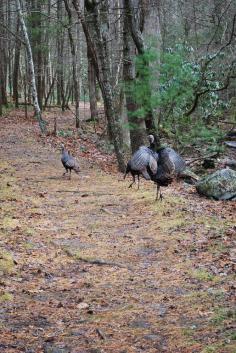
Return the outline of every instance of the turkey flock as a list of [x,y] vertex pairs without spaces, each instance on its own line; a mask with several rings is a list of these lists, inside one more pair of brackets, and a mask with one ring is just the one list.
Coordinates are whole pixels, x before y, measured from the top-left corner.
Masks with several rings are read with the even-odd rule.
[[[140,176],[147,180],[153,181],[157,185],[156,194],[156,200],[161,199],[162,201],[163,197],[159,187],[167,186],[182,172],[183,172],[186,166],[185,162],[181,156],[173,149],[169,147],[160,147],[157,138],[153,135],[148,135],[149,142],[149,146],[140,146],[136,152],[132,156],[130,160],[128,161],[124,177],[124,180],[129,172],[133,178],[132,182],[129,186],[130,189],[135,182],[137,175],[138,183],[138,188],[139,190]],[[71,172],[72,170],[77,173],[80,171],[79,165],[75,158],[65,149],[64,145],[61,145],[61,161],[65,169],[64,175],[69,172],[69,178],[71,178]]]
[[158,194],[161,201],[163,196],[160,190],[160,186],[168,186],[173,180],[176,177],[185,169],[185,162],[179,154],[173,149],[169,147],[159,147],[159,145],[155,135],[149,135],[148,138],[150,143],[149,147],[144,146],[140,146],[138,150],[134,153],[130,160],[128,161],[126,171],[124,177],[124,179],[129,172],[132,175],[133,179],[132,183],[128,186],[131,187],[135,182],[136,175],[138,179],[138,189],[139,187],[139,180],[141,174],[146,180],[150,180],[154,182],[157,186],[156,196],[156,200],[158,200]]

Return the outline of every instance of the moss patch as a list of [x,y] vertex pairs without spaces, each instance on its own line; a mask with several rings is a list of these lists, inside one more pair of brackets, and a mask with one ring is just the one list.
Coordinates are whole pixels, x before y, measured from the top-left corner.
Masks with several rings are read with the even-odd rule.
[[2,223],[2,227],[6,230],[12,229],[16,228],[19,224],[19,220],[14,218],[12,218],[8,216],[6,216],[5,218],[4,216]]
[[13,299],[13,295],[7,292],[3,292],[1,293],[0,291],[0,303],[10,301]]
[[3,274],[8,274],[12,272],[14,267],[14,263],[11,254],[7,252],[2,249],[0,249],[0,274],[5,275]]

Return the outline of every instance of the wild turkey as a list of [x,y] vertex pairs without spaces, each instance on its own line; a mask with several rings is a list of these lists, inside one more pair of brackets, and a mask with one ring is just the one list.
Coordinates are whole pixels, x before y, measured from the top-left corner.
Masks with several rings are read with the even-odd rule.
[[71,171],[74,170],[77,174],[80,170],[79,165],[75,158],[71,155],[69,151],[66,150],[63,144],[61,146],[61,161],[63,165],[66,170],[63,175],[64,175],[69,172],[69,178],[71,178]]
[[149,149],[150,149],[155,152],[157,152],[161,147],[160,139],[155,135],[148,135],[148,139],[150,144],[149,145]]
[[[147,180],[151,180],[151,176],[149,175],[155,175],[157,171],[157,166],[158,154],[154,152],[151,148],[152,147],[140,146],[138,150],[134,153],[130,160],[128,161],[124,178],[125,180],[127,173],[131,173],[133,180],[131,184],[129,186],[130,189],[135,182],[135,178],[137,175],[138,179],[138,188],[139,190],[140,176],[141,175]],[[150,173],[147,173],[149,169]]]
[[161,146],[158,140],[154,135],[149,135],[148,138],[150,143],[150,147],[142,146],[137,150],[129,161],[127,165],[126,171],[124,179],[129,172],[133,178],[133,182],[129,186],[130,188],[134,184],[136,174],[138,177],[138,189],[139,187],[139,178],[141,174],[146,180],[152,180],[157,186],[156,201],[158,197],[159,192],[161,201],[163,197],[160,191],[160,186],[168,186],[173,180],[181,171],[185,169],[185,163],[181,156],[177,152],[171,148],[167,147],[161,148],[156,153],[154,150]]
[[160,191],[160,186],[167,186],[172,183],[173,179],[179,175],[185,168],[186,166],[185,162],[181,156],[173,149],[169,147],[165,147],[158,150],[157,172],[153,173],[149,167],[147,170],[150,176],[150,178],[157,186],[156,201],[158,198],[158,192],[160,196],[161,201],[163,197]]

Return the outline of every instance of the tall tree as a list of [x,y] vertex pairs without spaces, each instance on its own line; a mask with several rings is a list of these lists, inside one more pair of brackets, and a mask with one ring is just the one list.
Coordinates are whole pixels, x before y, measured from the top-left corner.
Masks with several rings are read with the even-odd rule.
[[128,117],[130,132],[131,149],[133,153],[141,145],[145,144],[146,134],[145,117],[141,116],[138,116],[137,112],[138,112],[139,105],[131,93],[129,88],[135,79],[136,74],[134,57],[135,59],[135,46],[129,29],[130,15],[129,8],[126,1],[124,1],[124,7],[125,11],[124,16],[124,43],[123,47],[124,53],[124,62],[123,73],[124,79],[126,86],[126,105],[128,113]]
[[31,89],[32,96],[34,108],[35,110],[35,115],[38,121],[41,132],[44,134],[46,133],[46,126],[45,122],[42,117],[41,112],[40,106],[39,105],[37,91],[36,84],[34,67],[32,51],[27,30],[25,23],[23,14],[22,12],[20,0],[15,0],[16,2],[16,7],[19,18],[20,23],[22,28],[22,32],[24,39],[26,47],[26,51],[27,55],[29,72]]
[[[19,75],[20,61],[20,57],[21,41],[16,38],[15,43],[15,54],[14,58],[13,77],[13,99],[15,102],[15,107],[18,108],[19,104],[19,92],[18,81]],[[20,25],[19,16],[17,19],[16,30],[17,37],[19,35],[20,31],[19,32]]]
[[6,36],[5,11],[4,2],[0,0],[0,24],[2,25],[0,39],[0,83],[1,97],[1,101],[3,105],[7,105],[7,90],[6,92],[7,84],[7,61],[6,46],[5,44]]
[[57,41],[56,39],[57,47],[57,105],[61,105],[63,112],[65,109],[65,97],[64,76],[64,69],[63,71],[64,63],[64,57],[63,53],[64,49],[64,29],[62,25],[63,10],[62,5],[62,1],[58,1],[57,4]]
[[88,46],[87,50],[88,70],[88,87],[89,93],[90,109],[91,119],[93,120],[97,120],[98,118],[97,102],[96,87],[96,76],[93,62],[91,54]]
[[72,11],[69,4],[68,0],[64,0],[64,2],[66,10],[68,17],[68,24],[67,28],[69,40],[72,59],[72,71],[73,89],[75,101],[75,112],[76,128],[80,127],[79,106],[80,95],[79,94],[79,80],[77,67],[76,48],[73,36],[72,29],[73,22],[72,19]]
[[96,74],[103,97],[105,112],[108,123],[108,130],[114,145],[116,155],[118,161],[119,169],[124,171],[125,167],[123,149],[122,132],[120,119],[117,108],[119,104],[119,97],[120,99],[119,91],[114,91],[114,77],[112,74],[111,65],[111,54],[108,45],[110,39],[109,34],[109,3],[107,0],[101,3],[93,0],[85,0],[85,16],[82,10],[79,1],[75,0],[71,0],[76,11],[78,18],[81,22],[92,59],[95,69]]
[[44,93],[43,74],[44,70],[43,69],[44,60],[43,55],[44,50],[43,49],[43,37],[42,14],[42,0],[31,0],[30,7],[30,34],[32,51],[35,70],[35,75],[36,83],[38,98],[40,109],[42,109],[43,97]]
[[[141,0],[137,2],[134,0],[124,0],[124,6],[127,10],[127,16],[129,16],[129,29],[139,55],[143,60],[142,67],[149,67],[149,62],[148,58],[144,55],[147,48],[147,43],[144,39],[143,30],[144,32],[144,25],[147,24],[148,26],[148,21],[152,19],[152,14],[155,8],[151,2],[146,4],[145,2]],[[156,133],[157,127],[156,120],[151,107],[146,113],[145,120],[147,131],[150,133]],[[148,95],[151,95],[152,90],[150,85]],[[145,14],[147,16],[147,20],[145,23]],[[142,71],[137,74],[142,75]]]

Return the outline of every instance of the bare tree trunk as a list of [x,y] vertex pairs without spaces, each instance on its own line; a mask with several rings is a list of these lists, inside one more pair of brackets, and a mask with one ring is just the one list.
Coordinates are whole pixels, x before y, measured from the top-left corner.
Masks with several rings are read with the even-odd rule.
[[[6,47],[7,64],[6,68],[7,76],[7,85],[10,97],[12,97],[13,91],[12,76],[13,78],[13,62],[12,47],[9,32],[7,32],[7,43]],[[6,1],[7,21],[7,26],[10,30],[11,29],[13,21],[11,13],[11,1]]]
[[0,99],[1,111],[2,109],[2,105],[6,104],[5,103],[6,97],[5,85],[4,84],[5,80],[4,76],[3,67],[4,60],[3,53],[1,45],[1,38],[0,41]]
[[94,67],[90,52],[89,51],[89,47],[87,51],[88,65],[88,87],[89,91],[90,109],[91,119],[93,120],[97,120],[98,118],[97,102],[96,87],[96,76]]
[[66,87],[64,95],[64,110],[69,109],[69,101],[72,94],[73,86],[73,85],[70,80],[69,78],[66,85]]
[[60,105],[63,112],[65,109],[65,101],[64,82],[64,72],[63,68],[64,64],[63,56],[64,40],[64,30],[59,26],[61,26],[62,18],[62,2],[58,0],[57,5],[57,18],[58,22],[57,41],[57,105]]
[[[28,82],[27,77],[27,70],[25,70],[25,72],[23,80],[24,97],[24,101],[25,105],[24,104],[25,112],[25,118],[28,119],[28,114],[27,99],[27,80]],[[26,63],[26,58],[25,61]]]
[[93,62],[96,74],[101,90],[104,102],[104,108],[108,123],[108,130],[113,143],[119,167],[120,170],[124,171],[125,167],[123,149],[122,133],[120,123],[119,115],[117,112],[117,98],[118,98],[113,89],[113,80],[110,68],[108,45],[108,6],[107,2],[103,3],[98,3],[94,2],[92,3],[88,0],[85,1],[85,5],[89,22],[85,17],[82,12],[79,1],[75,0],[71,0],[76,11],[78,18],[81,22]]
[[35,76],[33,59],[31,46],[30,43],[27,30],[24,19],[21,7],[20,0],[16,0],[16,6],[19,17],[20,22],[22,29],[22,31],[26,45],[26,49],[28,62],[30,79],[31,91],[36,118],[37,118],[41,132],[44,134],[46,133],[46,124],[42,117],[40,107],[38,101],[37,91],[36,86]]
[[2,116],[2,103],[1,92],[0,95],[0,116]]
[[[145,23],[145,9],[148,8],[147,4],[141,2],[143,1],[141,0],[138,1],[138,7],[139,11],[137,11],[137,3],[133,0],[124,0],[124,6],[127,10],[129,18],[129,26],[132,37],[139,55],[144,55],[146,48],[146,44],[144,40],[143,32]],[[146,115],[145,119],[146,123],[146,126],[148,133],[156,133],[157,126],[155,117],[154,117],[152,109],[150,108]],[[148,67],[149,63],[148,59],[143,58],[143,67]],[[153,8],[149,6],[149,16],[151,19],[152,15]],[[151,93],[151,85],[150,87],[150,95]]]
[[[19,104],[18,82],[19,71],[20,59],[20,54],[21,42],[17,39],[16,38],[15,47],[14,68],[13,69],[13,99],[15,103],[15,107],[18,108]],[[17,20],[17,25],[16,32],[18,36],[20,32],[20,30],[19,32],[20,22],[18,17]]]
[[[146,0],[145,4],[143,30],[143,37],[147,47],[150,48],[154,48],[159,54],[161,49],[161,35],[159,17],[160,8],[159,4],[160,0]],[[158,120],[157,118],[160,113],[160,110],[153,111],[150,109],[145,120],[146,122],[147,131],[155,133],[158,129]],[[157,92],[159,89],[159,76],[158,79],[155,81],[150,82],[150,96],[152,91]],[[160,59],[157,59],[157,61],[148,64],[151,70],[152,66],[160,65]]]
[[[131,150],[133,152],[138,149],[139,146],[144,144],[146,140],[146,134],[145,119],[137,116],[136,112],[139,106],[134,100],[131,94],[129,94],[129,90],[126,90],[126,105],[128,113],[128,119],[130,131]],[[125,83],[129,86],[135,78],[135,66],[134,62],[135,50],[134,43],[130,34],[129,27],[129,20],[130,22],[129,14],[129,10],[126,3],[125,5],[124,26],[124,45],[123,49],[124,53],[124,61],[123,74]]]
[[33,58],[35,71],[35,76],[37,91],[39,105],[42,110],[42,102],[44,93],[43,86],[43,64],[44,60],[43,59],[42,40],[43,34],[41,13],[42,11],[42,5],[41,7],[42,1],[40,0],[31,0],[31,10],[30,8],[31,22],[30,20],[32,30],[31,34],[31,38]]
[[72,58],[72,69],[73,85],[73,89],[75,100],[75,112],[76,128],[80,127],[79,106],[80,95],[79,94],[79,79],[77,71],[76,51],[75,46],[75,45],[72,33],[72,12],[68,2],[68,0],[64,0],[65,7],[67,12],[69,21],[69,25],[67,29],[69,38],[71,52]]
[[52,93],[55,81],[55,78],[57,77],[54,76],[51,83],[47,94],[45,98],[44,109],[47,107],[49,98],[50,98],[51,94]]
[[[6,36],[6,34],[5,25],[1,30],[0,43],[0,83],[1,97],[1,101],[3,105],[7,105],[7,94],[6,90],[7,84],[7,65],[6,50],[6,46],[4,43],[4,36]],[[0,23],[4,24],[5,20],[3,4],[5,2],[1,1],[0,4]]]
[[[0,37],[0,116],[2,115],[3,111],[2,112],[3,100],[3,93],[5,89],[4,85],[4,81],[3,68],[4,63],[2,43],[2,39]],[[0,19],[2,19],[2,8],[0,8]]]

